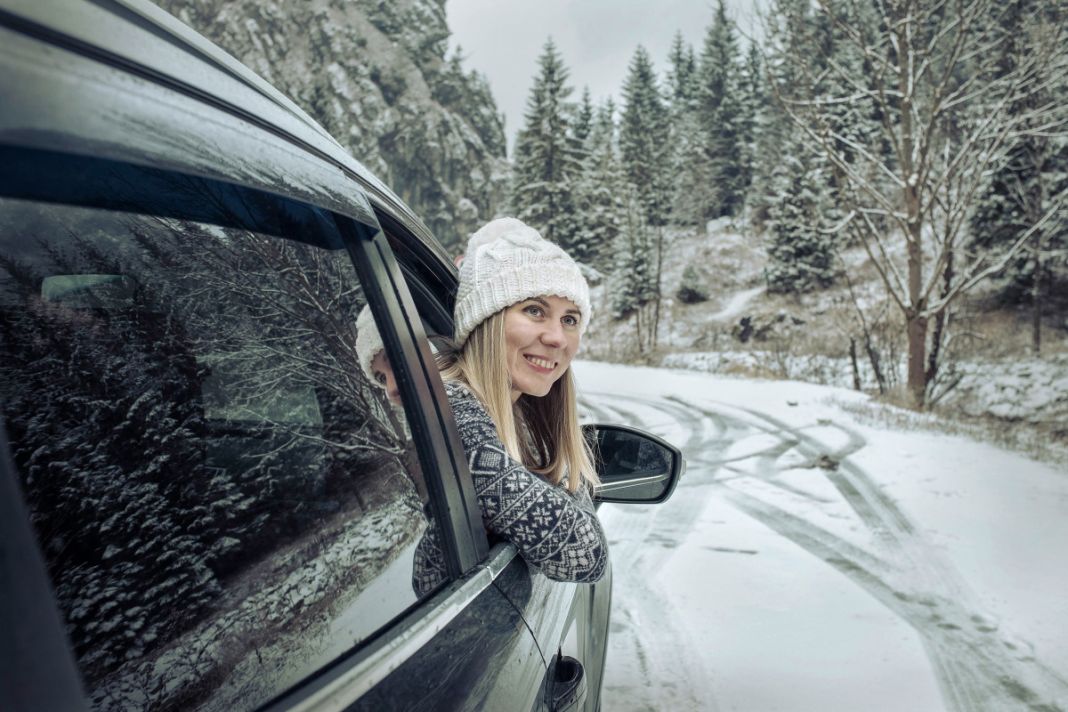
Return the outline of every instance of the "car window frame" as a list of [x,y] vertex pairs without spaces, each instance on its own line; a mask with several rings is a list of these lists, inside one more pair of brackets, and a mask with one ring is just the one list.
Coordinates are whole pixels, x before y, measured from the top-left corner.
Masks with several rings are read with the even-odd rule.
[[[157,194],[143,196],[143,202],[117,202],[92,175],[119,167],[134,174],[176,175],[257,197],[319,212],[333,220],[369,304],[376,319],[389,358],[400,366],[398,384],[416,449],[443,537],[442,547],[447,557],[448,577],[437,594],[417,602],[382,625],[375,633],[280,696],[296,692],[304,698],[309,682],[361,662],[363,667],[394,639],[413,639],[404,630],[433,612],[457,607],[452,595],[481,591],[495,579],[497,567],[489,565],[484,531],[461,449],[457,449],[444,423],[451,422],[451,413],[420,318],[400,267],[381,228],[303,201],[220,180],[101,158],[0,144],[0,197],[60,205],[155,215],[254,230],[286,239],[294,239],[282,229],[250,221],[237,223],[201,211],[192,215]],[[3,426],[0,421],[0,475],[5,481],[4,487],[19,493],[18,502],[7,503],[14,516],[4,518],[3,547],[19,546],[5,555],[5,583],[0,589],[4,601],[21,600],[30,589],[41,604],[27,620],[19,621],[12,640],[38,639],[42,646],[10,657],[20,665],[12,680],[49,680],[51,684],[38,687],[26,709],[39,708],[38,702],[87,698],[33,525],[29,518]],[[152,181],[129,181],[139,187]],[[25,694],[12,689],[7,695]]]

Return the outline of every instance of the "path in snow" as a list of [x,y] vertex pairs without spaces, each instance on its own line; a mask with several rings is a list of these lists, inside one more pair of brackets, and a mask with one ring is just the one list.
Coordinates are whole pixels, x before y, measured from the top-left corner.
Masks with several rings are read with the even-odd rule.
[[[594,421],[635,423],[682,446],[689,470],[671,502],[659,507],[607,507],[602,509],[612,544],[616,591],[604,693],[604,709],[834,709],[1054,710],[1068,707],[1068,681],[1063,673],[1036,657],[1033,647],[987,611],[952,564],[903,510],[854,459],[869,445],[864,435],[850,425],[821,418],[799,427],[758,409],[688,397],[652,397],[586,390],[583,402]],[[808,612],[831,600],[839,602],[819,620]],[[720,564],[724,555],[746,564]],[[742,641],[731,637],[732,624],[741,631]],[[750,539],[737,536],[745,528],[754,530]],[[740,588],[742,601],[726,590]],[[782,591],[765,582],[768,573]],[[791,612],[812,620],[788,619]]]
[[751,300],[765,291],[764,285],[739,292],[734,294],[725,306],[719,311],[706,318],[710,321],[715,322],[731,321],[742,313]]

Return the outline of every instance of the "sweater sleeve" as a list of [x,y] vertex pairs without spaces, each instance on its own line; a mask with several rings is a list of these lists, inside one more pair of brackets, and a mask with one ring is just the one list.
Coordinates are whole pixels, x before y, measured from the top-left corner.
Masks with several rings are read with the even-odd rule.
[[513,543],[527,562],[553,580],[589,583],[599,580],[604,573],[608,560],[607,541],[586,487],[572,495],[565,488],[551,484],[508,455],[485,408],[466,387],[458,383],[446,383],[446,389],[463,444],[486,528]]

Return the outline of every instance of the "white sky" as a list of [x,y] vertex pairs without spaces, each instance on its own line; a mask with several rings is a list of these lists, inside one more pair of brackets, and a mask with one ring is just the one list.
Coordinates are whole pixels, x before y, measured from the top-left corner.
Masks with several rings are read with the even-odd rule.
[[[507,0],[447,0],[446,11],[451,34],[450,49],[460,44],[467,59],[465,66],[487,75],[497,104],[506,116],[506,133],[510,147],[521,124],[526,101],[545,40],[551,35],[569,68],[574,100],[580,99],[583,86],[589,86],[595,104],[609,96],[621,103],[621,89],[629,61],[639,43],[648,50],[662,78],[667,66],[667,58],[675,32],[679,30],[699,55],[704,35],[714,16],[714,0]],[[727,0],[728,14],[748,33],[755,24],[752,0]]]

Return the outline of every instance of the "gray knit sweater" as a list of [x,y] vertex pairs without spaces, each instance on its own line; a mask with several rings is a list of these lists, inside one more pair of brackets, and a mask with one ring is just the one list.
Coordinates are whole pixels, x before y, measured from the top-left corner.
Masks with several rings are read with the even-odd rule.
[[[552,580],[588,583],[599,580],[606,569],[608,558],[607,542],[586,486],[571,495],[563,485],[554,486],[508,455],[485,408],[465,385],[449,381],[445,386],[466,455],[485,527],[489,532],[513,543],[525,560]],[[445,578],[444,557],[440,547],[436,524],[432,522],[416,550],[413,587],[420,597],[434,588]]]

